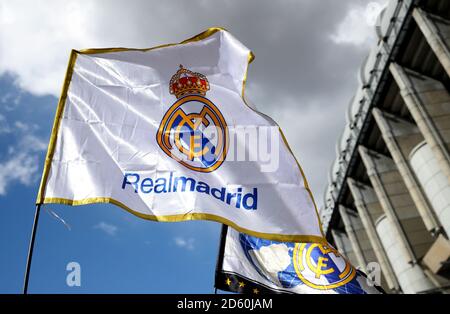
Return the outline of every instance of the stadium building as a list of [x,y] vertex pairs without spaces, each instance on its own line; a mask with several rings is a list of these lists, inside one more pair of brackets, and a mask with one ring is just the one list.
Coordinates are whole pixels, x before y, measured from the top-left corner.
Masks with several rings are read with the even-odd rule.
[[346,126],[336,145],[337,156],[330,169],[329,182],[324,195],[324,208],[320,211],[328,240],[347,256],[353,264],[370,273],[370,267],[377,265],[381,270],[381,285],[389,293],[444,293],[450,291],[450,154],[450,1],[434,0],[425,1],[403,0],[391,0],[378,19],[376,30],[378,42],[361,66],[357,91],[348,108]]

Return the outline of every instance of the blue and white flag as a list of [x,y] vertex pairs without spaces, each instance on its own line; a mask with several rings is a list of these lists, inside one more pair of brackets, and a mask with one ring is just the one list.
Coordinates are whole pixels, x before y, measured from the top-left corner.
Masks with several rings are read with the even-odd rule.
[[281,242],[267,240],[240,233],[230,228],[225,228],[221,245],[215,282],[216,288],[227,291],[250,294],[281,293],[304,294],[379,294],[383,291],[378,287],[360,271],[354,268],[346,258],[330,245],[319,243],[303,243]]

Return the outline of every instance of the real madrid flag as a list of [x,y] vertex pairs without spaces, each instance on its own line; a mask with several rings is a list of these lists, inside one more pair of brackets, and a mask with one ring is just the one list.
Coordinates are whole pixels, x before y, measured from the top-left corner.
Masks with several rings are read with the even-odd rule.
[[216,288],[226,291],[251,294],[287,293],[304,294],[376,294],[383,293],[382,289],[378,287],[361,272],[353,267],[348,260],[329,244],[319,243],[304,243],[280,242],[263,239],[240,233],[224,226],[216,273],[215,284]]
[[253,59],[252,52],[225,30],[214,27],[179,44],[171,44],[149,49],[129,49],[125,48],[93,49],[72,52],[52,132],[37,202],[76,205],[96,203],[112,203],[144,219],[168,222],[201,219],[224,223],[242,232],[267,239],[286,241],[324,241],[314,201],[300,167],[290,151],[278,126],[269,118],[247,105],[243,98],[248,66]]

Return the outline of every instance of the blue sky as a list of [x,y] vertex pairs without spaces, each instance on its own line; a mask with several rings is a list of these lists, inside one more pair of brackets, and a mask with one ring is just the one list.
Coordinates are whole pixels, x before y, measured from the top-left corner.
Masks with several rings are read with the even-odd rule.
[[[231,0],[216,1],[214,6],[203,0],[181,1],[119,0],[79,2],[74,0],[31,2],[27,0],[0,0],[0,293],[21,293],[35,200],[52,123],[70,50],[97,47],[149,47],[184,40],[212,26],[223,26],[256,53],[256,59],[250,68],[246,94],[259,109],[274,118],[283,129],[296,156],[302,164],[318,204],[322,204],[322,197],[331,163],[335,156],[335,142],[345,123],[345,110],[357,85],[358,68],[375,41],[373,28],[374,20],[385,0],[370,1],[362,0],[285,0],[281,2],[266,0],[235,1]],[[39,225],[29,289],[30,293],[212,293],[220,230],[220,224],[208,222],[158,223],[142,220],[112,205],[89,205],[76,207],[47,205],[70,225],[71,230],[43,209]],[[66,286],[66,264],[74,261],[81,265],[81,287]]]

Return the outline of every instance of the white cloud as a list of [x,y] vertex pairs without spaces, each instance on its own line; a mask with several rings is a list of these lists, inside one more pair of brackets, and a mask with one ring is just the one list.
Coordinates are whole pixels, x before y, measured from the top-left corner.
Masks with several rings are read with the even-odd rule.
[[[18,91],[20,92],[14,93],[8,92],[0,96],[0,104],[3,106],[1,107],[7,110],[7,111],[11,111],[17,108],[21,101],[22,97],[22,91]],[[0,69],[0,74],[1,72],[1,67]]]
[[[39,126],[36,124],[32,124],[21,121],[15,121],[14,123],[14,127],[19,131],[26,133],[30,133],[39,130]],[[34,140],[34,138],[30,137],[26,139],[29,140]],[[42,148],[41,144],[46,144],[41,142],[37,143]]]
[[58,88],[61,84],[70,50],[89,40],[89,33],[86,27],[91,5],[90,2],[84,2],[82,9],[77,1],[48,1],[44,3],[40,1],[7,1],[0,0],[0,45],[1,49],[0,60],[0,74],[7,72],[15,76],[17,85],[37,95],[49,94],[58,95]]
[[7,120],[4,116],[0,114],[0,134],[3,134],[11,132],[11,130],[9,124]]
[[[20,87],[36,95],[45,95],[50,94],[58,97],[59,95],[71,49],[79,49],[95,47],[131,46],[143,43],[147,48],[160,42],[149,42],[148,38],[157,39],[164,27],[159,27],[155,20],[163,16],[148,16],[141,24],[144,28],[139,28],[131,14],[139,14],[139,4],[124,5],[118,1],[108,1],[107,4],[101,1],[84,1],[68,0],[64,1],[54,0],[39,1],[17,0],[12,1],[0,0],[0,75],[7,73],[11,74],[15,79],[15,83]],[[154,23],[147,27],[146,23]]]
[[0,97],[0,103],[5,104],[9,102],[12,102],[17,105],[20,102],[21,98],[21,93],[19,92],[16,94],[15,94],[11,92],[7,92]]
[[372,1],[364,5],[358,5],[350,9],[344,19],[338,26],[335,32],[330,37],[332,41],[338,44],[351,44],[357,46],[368,46],[372,45],[375,37],[375,32],[374,27],[378,16],[381,11],[386,5],[388,0],[380,0],[376,1]]
[[14,181],[18,181],[23,184],[28,186],[36,182],[35,176],[37,172],[38,168],[38,157],[23,153],[18,154],[11,157],[11,158],[0,164],[0,195],[6,195],[7,186]]
[[39,154],[47,149],[47,143],[33,133],[40,127],[34,124],[28,125],[19,121],[14,122],[12,127],[4,116],[0,114],[0,134],[4,133],[12,134],[14,130],[14,135],[18,137],[16,143],[7,147],[5,151],[6,155],[0,158],[0,195],[5,195],[10,184],[18,182],[27,186],[35,184],[39,178],[38,172],[40,164],[39,159]]
[[40,164],[38,154],[46,149],[47,147],[46,143],[41,139],[31,134],[24,134],[17,144],[8,147],[6,158],[0,159],[0,195],[5,195],[10,184],[17,181],[27,186],[35,184],[39,180],[38,172]]
[[174,240],[175,243],[178,247],[183,248],[188,250],[192,250],[195,248],[194,244],[195,240],[192,238],[187,238],[187,239],[180,237],[175,237]]
[[118,230],[118,227],[112,224],[107,223],[103,221],[101,221],[92,228],[100,230],[110,236],[115,236]]

